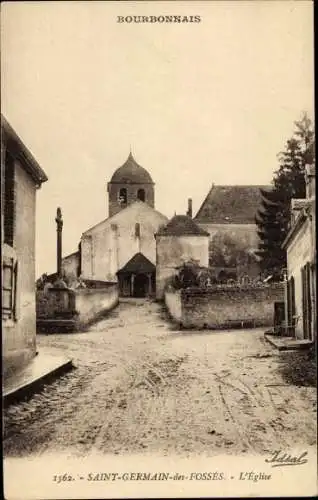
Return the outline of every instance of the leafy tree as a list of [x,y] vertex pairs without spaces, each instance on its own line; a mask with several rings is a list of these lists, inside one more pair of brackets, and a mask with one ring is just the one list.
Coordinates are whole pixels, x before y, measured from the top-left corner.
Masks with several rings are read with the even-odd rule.
[[213,238],[210,245],[209,267],[230,268],[241,266],[248,267],[256,262],[256,258],[251,251],[248,244],[241,240],[232,238],[232,236],[218,232]]
[[315,155],[315,136],[313,124],[305,112],[300,120],[295,122],[295,129],[292,137],[286,143],[285,150],[278,154],[279,168],[275,171],[272,183],[273,187],[271,191],[261,190],[262,200],[262,206],[256,217],[260,242],[257,254],[260,259],[260,264],[262,271],[272,274],[276,277],[280,277],[282,269],[286,266],[286,253],[281,247],[290,227],[290,204],[292,198],[305,198],[306,194],[304,171],[306,164],[313,164]]

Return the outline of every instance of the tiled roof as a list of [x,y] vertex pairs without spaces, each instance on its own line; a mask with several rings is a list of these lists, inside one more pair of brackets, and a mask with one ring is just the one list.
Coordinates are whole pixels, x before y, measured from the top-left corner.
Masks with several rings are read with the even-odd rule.
[[155,271],[155,267],[143,254],[139,252],[139,253],[135,254],[125,265],[123,268],[118,271],[118,273],[126,272],[129,273],[148,273],[153,272]]
[[189,235],[208,236],[209,233],[200,228],[193,219],[186,215],[175,215],[166,225],[158,230],[157,235],[171,235],[178,236]]
[[244,224],[255,223],[255,217],[258,210],[261,206],[262,198],[260,189],[267,190],[271,190],[271,186],[245,185],[227,185],[219,186],[213,185],[197,214],[194,219],[200,223],[231,224]]
[[146,169],[140,166],[136,161],[131,153],[130,153],[125,163],[115,171],[109,183],[132,184],[153,184],[152,178]]

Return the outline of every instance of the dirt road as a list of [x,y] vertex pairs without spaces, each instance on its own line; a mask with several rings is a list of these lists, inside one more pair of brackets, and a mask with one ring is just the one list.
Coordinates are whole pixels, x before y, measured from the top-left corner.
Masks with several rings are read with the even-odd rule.
[[73,358],[76,369],[48,386],[29,401],[8,408],[5,412],[4,456],[21,456],[63,450],[81,457],[95,451],[119,454],[135,452],[184,455],[201,454],[209,455],[247,453],[263,453],[277,449],[278,444],[284,449],[315,444],[316,430],[316,390],[313,386],[301,387],[287,381],[283,374],[287,361],[273,348],[264,341],[263,330],[254,330],[223,332],[185,332],[172,329],[159,304],[150,302],[126,300],[109,317],[94,326],[87,333],[38,335],[38,349],[49,347]]

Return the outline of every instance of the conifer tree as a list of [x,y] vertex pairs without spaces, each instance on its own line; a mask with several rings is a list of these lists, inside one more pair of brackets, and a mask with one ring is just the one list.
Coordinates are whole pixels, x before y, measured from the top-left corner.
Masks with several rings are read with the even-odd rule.
[[292,198],[305,198],[306,194],[304,173],[306,164],[313,164],[315,152],[315,137],[313,124],[305,112],[300,120],[295,122],[295,128],[293,136],[287,141],[285,150],[278,154],[279,168],[275,171],[272,183],[272,191],[261,190],[262,200],[262,205],[256,217],[256,223],[258,227],[258,234],[260,239],[259,248],[257,254],[260,259],[260,265],[263,272],[270,274],[277,278],[281,275],[282,270],[286,265],[286,252],[281,248],[290,226],[290,204]]

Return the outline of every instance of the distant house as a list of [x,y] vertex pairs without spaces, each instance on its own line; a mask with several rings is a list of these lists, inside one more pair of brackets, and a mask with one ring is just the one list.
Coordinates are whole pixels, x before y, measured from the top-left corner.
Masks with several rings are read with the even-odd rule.
[[306,199],[293,199],[291,203],[291,226],[283,245],[287,253],[287,290],[285,304],[285,316],[288,320],[289,330],[289,334],[298,338],[303,339],[314,340],[316,333],[316,262],[315,205],[315,165],[306,167],[305,177],[306,181]]
[[4,373],[4,377],[24,366],[36,355],[36,322],[35,299],[35,230],[36,192],[43,182],[47,181],[47,177],[32,155],[3,116],[1,116],[1,196],[2,200],[1,209],[2,277],[2,346]]
[[237,276],[243,275],[256,276],[260,271],[257,258],[255,252],[258,248],[259,239],[255,219],[262,202],[261,189],[266,191],[271,189],[271,186],[248,185],[213,185],[194,218],[196,223],[210,234],[209,257],[209,265],[216,270],[229,270],[233,275],[233,268],[236,269]]

